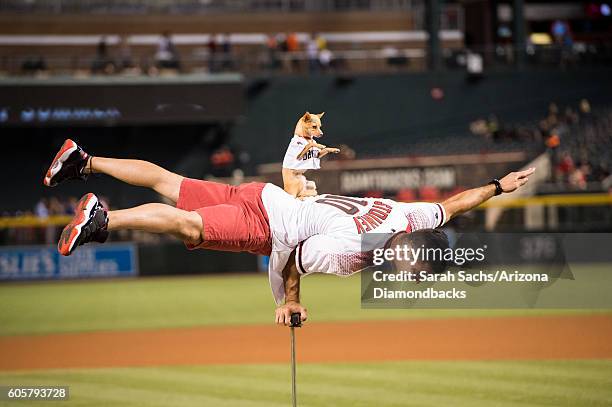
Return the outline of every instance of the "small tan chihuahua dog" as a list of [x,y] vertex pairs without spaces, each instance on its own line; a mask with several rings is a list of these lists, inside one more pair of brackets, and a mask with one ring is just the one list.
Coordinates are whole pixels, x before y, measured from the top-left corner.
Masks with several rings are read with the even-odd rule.
[[320,169],[320,159],[326,155],[331,153],[335,154],[341,151],[337,148],[332,148],[316,142],[315,139],[323,136],[321,119],[325,113],[313,114],[306,112],[298,121],[295,128],[294,133],[284,158],[282,173],[284,186],[284,190],[295,197],[302,198],[309,196],[316,196],[317,192],[315,183],[306,179],[304,174],[308,169]]

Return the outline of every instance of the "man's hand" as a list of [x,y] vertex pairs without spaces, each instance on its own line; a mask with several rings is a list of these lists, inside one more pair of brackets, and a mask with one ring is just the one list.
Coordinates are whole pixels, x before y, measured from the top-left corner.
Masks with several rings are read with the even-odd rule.
[[512,172],[504,177],[500,180],[500,184],[503,192],[508,193],[513,192],[528,181],[528,177],[535,172],[535,168],[530,168],[523,171],[516,172]]
[[276,308],[275,313],[275,319],[277,324],[282,325],[290,326],[291,322],[291,313],[300,313],[301,317],[301,321],[304,322],[307,320],[307,309],[297,302],[289,301],[283,305]]
[[300,303],[300,276],[295,261],[296,250],[293,250],[282,272],[285,295],[285,304],[278,307],[275,311],[275,319],[277,324],[291,326],[291,313],[300,313],[302,322],[307,320],[307,310]]
[[[470,189],[462,192],[451,197],[442,202],[447,218],[450,219],[457,215],[470,210],[480,205],[495,196],[496,188],[493,184],[489,184],[482,187]],[[530,168],[523,171],[513,172],[507,175],[500,180],[500,185],[504,193],[509,193],[513,192],[528,182],[528,177],[535,172],[535,168]]]

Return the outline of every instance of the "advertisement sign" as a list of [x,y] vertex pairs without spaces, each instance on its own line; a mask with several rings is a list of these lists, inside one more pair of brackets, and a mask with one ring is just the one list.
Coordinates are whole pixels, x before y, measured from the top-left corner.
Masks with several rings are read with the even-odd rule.
[[138,274],[138,258],[136,245],[131,243],[115,243],[117,244],[93,245],[81,247],[68,257],[61,256],[55,246],[17,246],[0,248],[0,281],[20,280],[62,279],[85,278],[114,277],[134,276]]
[[371,190],[396,191],[406,188],[416,189],[425,186],[431,186],[443,189],[449,189],[456,186],[456,171],[454,167],[445,167],[407,168],[399,168],[368,170],[366,169],[362,170],[344,171],[340,173],[340,192],[344,194],[349,194],[358,192]]

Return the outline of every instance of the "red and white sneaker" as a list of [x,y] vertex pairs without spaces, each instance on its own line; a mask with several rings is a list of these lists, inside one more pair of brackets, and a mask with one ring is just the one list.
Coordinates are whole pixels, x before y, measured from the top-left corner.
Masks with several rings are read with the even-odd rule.
[[47,186],[53,187],[64,181],[71,179],[80,179],[84,180],[88,177],[83,171],[87,163],[89,156],[85,151],[72,140],[67,139],[62,146],[52,162],[46,174],[43,182]]
[[109,232],[107,230],[108,220],[106,210],[103,208],[98,199],[93,193],[88,193],[82,197],[78,203],[73,220],[64,228],[58,243],[58,251],[65,256],[69,256],[77,246],[93,241],[104,243],[108,237]]

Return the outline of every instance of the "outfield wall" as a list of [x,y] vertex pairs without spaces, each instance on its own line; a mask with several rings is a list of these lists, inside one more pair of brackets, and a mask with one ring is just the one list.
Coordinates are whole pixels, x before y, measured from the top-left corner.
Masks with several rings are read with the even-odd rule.
[[240,272],[255,272],[258,268],[258,256],[247,253],[231,253],[207,250],[188,250],[181,242],[166,242],[162,244],[142,244],[138,246],[140,265],[140,275],[147,276],[156,275],[201,274],[233,273]]
[[258,257],[247,253],[228,253],[205,250],[188,251],[181,242],[166,242],[154,244],[127,242],[113,243],[103,245],[91,244],[80,248],[69,257],[61,256],[54,245],[5,246],[0,248],[0,282],[32,280],[49,280],[134,277],[139,276],[205,274],[212,274],[246,272],[255,272],[258,268]]

